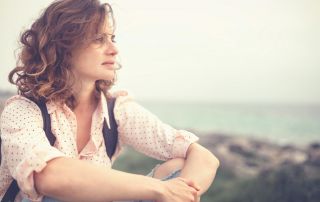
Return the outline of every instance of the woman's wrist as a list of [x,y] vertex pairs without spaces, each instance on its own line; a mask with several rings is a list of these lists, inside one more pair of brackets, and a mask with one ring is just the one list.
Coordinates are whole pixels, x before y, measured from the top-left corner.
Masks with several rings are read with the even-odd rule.
[[153,197],[151,198],[154,200],[161,201],[161,200],[165,194],[166,190],[165,192],[166,188],[164,187],[166,187],[164,182],[160,180],[153,186],[151,186],[151,192]]

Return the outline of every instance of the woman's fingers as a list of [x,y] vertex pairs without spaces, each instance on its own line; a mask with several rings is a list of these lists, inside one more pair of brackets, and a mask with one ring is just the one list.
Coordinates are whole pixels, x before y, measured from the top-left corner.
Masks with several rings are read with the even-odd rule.
[[200,186],[197,184],[192,180],[186,179],[187,178],[178,177],[188,185],[194,188],[198,191],[200,191]]
[[196,202],[198,197],[198,191],[193,187],[187,184],[188,182],[189,181],[179,177],[164,182],[162,182],[166,184],[166,190],[162,196],[161,200],[158,201],[161,202],[170,202],[174,201],[179,202]]
[[193,181],[185,178],[180,177],[178,178],[191,188],[191,192],[194,198],[193,202],[194,200],[194,202],[198,202],[199,196],[198,192],[200,191],[200,187]]

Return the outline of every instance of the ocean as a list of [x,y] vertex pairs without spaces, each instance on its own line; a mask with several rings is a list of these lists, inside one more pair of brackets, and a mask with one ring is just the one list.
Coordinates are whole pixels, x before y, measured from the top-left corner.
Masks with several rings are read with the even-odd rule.
[[309,106],[287,105],[269,105],[247,104],[222,104],[194,102],[195,103],[169,102],[163,102],[141,101],[140,104],[157,116],[164,122],[169,124],[176,128],[191,130],[201,134],[224,134],[236,136],[247,136],[274,142],[281,144],[287,144],[306,145],[315,142],[320,143],[320,105]]

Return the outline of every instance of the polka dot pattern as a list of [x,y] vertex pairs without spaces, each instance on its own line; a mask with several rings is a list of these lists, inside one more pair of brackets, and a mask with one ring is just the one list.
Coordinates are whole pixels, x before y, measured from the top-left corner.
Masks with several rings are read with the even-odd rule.
[[55,145],[52,147],[48,141],[43,130],[43,122],[40,110],[35,103],[19,95],[13,97],[8,100],[4,109],[1,115],[2,161],[0,169],[0,199],[14,177],[17,181],[21,190],[20,194],[33,200],[38,200],[42,197],[34,190],[33,171],[39,172],[46,166],[46,162],[54,158],[61,156],[79,159],[111,168],[112,164],[119,155],[123,147],[128,145],[148,156],[161,160],[166,160],[177,157],[185,157],[187,149],[190,144],[198,140],[198,137],[191,133],[183,130],[177,130],[162,122],[154,115],[134,101],[131,95],[119,95],[116,100],[114,111],[115,118],[118,125],[118,129],[119,139],[115,153],[111,160],[107,157],[102,131],[102,124],[105,117],[108,121],[108,111],[105,98],[102,93],[101,99],[92,117],[92,122],[90,138],[87,144],[82,151],[77,151],[76,140],[77,122],[76,117],[72,110],[65,105],[61,107],[52,102],[48,102],[47,106],[51,119],[52,132],[56,137]]

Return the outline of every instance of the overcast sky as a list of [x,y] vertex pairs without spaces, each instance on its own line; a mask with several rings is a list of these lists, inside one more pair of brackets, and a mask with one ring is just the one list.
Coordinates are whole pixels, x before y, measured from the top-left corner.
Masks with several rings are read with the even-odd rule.
[[[320,0],[200,0],[196,1],[180,0],[114,0],[110,2],[113,6],[117,22],[117,44],[120,52],[123,69],[119,71],[119,80],[116,88],[129,89],[139,99],[201,100],[215,102],[302,103],[320,103]],[[0,89],[16,89],[6,81],[8,73],[15,65],[14,50],[18,47],[17,42],[20,33],[31,24],[32,20],[38,17],[41,10],[52,2],[48,0],[0,0],[0,24],[1,28],[0,47],[1,58],[0,79]]]

